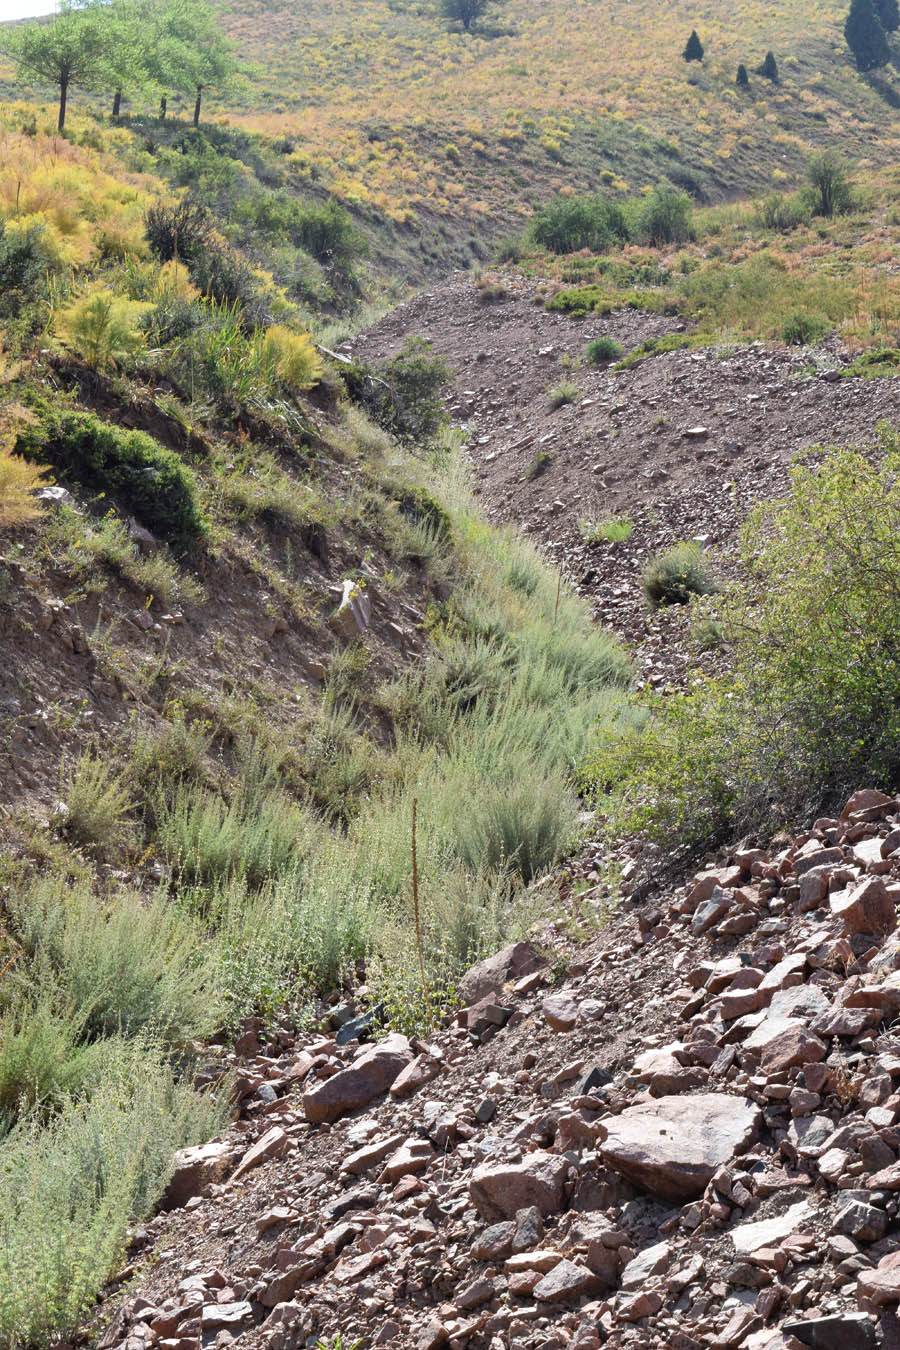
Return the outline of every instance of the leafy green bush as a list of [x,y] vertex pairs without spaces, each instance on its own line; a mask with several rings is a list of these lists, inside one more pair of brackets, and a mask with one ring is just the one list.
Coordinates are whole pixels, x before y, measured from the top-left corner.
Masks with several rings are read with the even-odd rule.
[[618,785],[612,801],[613,829],[644,829],[667,846],[701,848],[752,832],[765,832],[830,812],[861,782],[895,792],[900,785],[900,658],[895,637],[900,620],[900,447],[894,434],[883,430],[884,457],[875,463],[853,450],[834,451],[817,468],[794,467],[788,496],[755,509],[743,530],[741,548],[747,582],[726,592],[718,616],[732,655],[733,675],[696,682],[689,693],[654,701],[645,728],[606,745],[598,754],[590,777],[600,789]]
[[430,342],[420,338],[408,338],[399,356],[372,369],[357,360],[341,369],[350,396],[363,407],[376,423],[406,443],[412,444],[431,441],[448,420],[441,393],[452,377],[452,369],[443,357],[435,353]]
[[809,184],[809,196],[813,215],[828,217],[845,213],[852,209],[854,198],[850,167],[846,160],[834,150],[829,149],[815,154],[810,158],[807,168]]
[[61,820],[61,830],[77,844],[89,848],[107,849],[114,844],[124,842],[127,832],[125,819],[134,805],[126,774],[120,771],[105,757],[86,751],[68,773],[64,789],[66,813]]
[[757,214],[759,222],[764,228],[780,231],[787,231],[809,222],[812,214],[812,206],[807,193],[788,194],[776,191],[769,194],[758,203]]
[[668,184],[660,184],[641,202],[637,212],[636,231],[639,238],[656,247],[674,243],[682,243],[694,237],[691,216],[692,204],[689,196]]
[[609,337],[602,336],[594,339],[588,344],[586,353],[588,361],[592,364],[605,364],[618,359],[623,355],[624,349],[620,343]]
[[651,558],[644,567],[641,578],[642,590],[649,606],[653,609],[676,603],[687,603],[693,596],[713,593],[718,588],[706,564],[699,546],[692,543],[681,543],[664,553]]
[[81,485],[94,493],[107,493],[125,513],[132,514],[153,533],[175,545],[186,546],[196,542],[207,529],[198,498],[196,481],[190,469],[175,455],[142,431],[129,431],[103,421],[94,414],[53,409],[41,403],[39,425],[21,428],[15,450],[26,458],[52,464],[62,479]]
[[169,1050],[215,1028],[216,1008],[210,993],[207,965],[197,952],[198,935],[195,925],[161,895],[150,901],[131,891],[117,892],[103,907],[85,883],[67,887],[64,879],[54,875],[16,893],[10,905],[17,940],[28,957],[28,972],[19,976],[37,1007],[52,997],[56,1014],[75,1028],[75,1039],[80,1043],[118,1034],[132,1037],[148,1031]]
[[828,332],[831,326],[826,316],[819,314],[800,311],[792,314],[786,319],[782,327],[781,335],[784,342],[791,345],[807,345],[820,341]]
[[16,339],[24,339],[37,331],[45,305],[49,298],[48,284],[59,268],[52,251],[47,244],[42,226],[34,225],[25,229],[11,228],[6,221],[0,220],[0,318],[4,323],[6,348],[16,345]]
[[617,243],[626,242],[630,236],[625,215],[620,205],[601,193],[577,197],[559,197],[538,211],[528,230],[535,244],[557,254],[572,253],[585,248],[599,253]]

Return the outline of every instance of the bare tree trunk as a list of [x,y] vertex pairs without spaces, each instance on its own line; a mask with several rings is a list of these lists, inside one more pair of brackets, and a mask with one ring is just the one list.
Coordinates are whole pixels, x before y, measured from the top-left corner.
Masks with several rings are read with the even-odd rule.
[[159,116],[159,121],[163,123],[166,119],[167,107],[167,96],[163,95],[161,98]]
[[195,105],[193,123],[195,127],[199,127],[202,92],[203,86],[198,86],[198,87]]
[[118,119],[120,112],[122,93],[121,89],[117,89],[114,96],[112,112],[112,119]]
[[66,115],[68,86],[69,81],[67,75],[60,79],[60,92],[58,122],[58,132],[62,132],[64,128]]

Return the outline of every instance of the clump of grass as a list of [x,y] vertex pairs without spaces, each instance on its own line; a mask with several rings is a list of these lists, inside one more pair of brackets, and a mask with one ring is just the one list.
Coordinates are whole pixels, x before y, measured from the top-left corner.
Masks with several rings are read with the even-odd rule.
[[599,521],[581,520],[579,524],[579,531],[583,540],[588,544],[602,542],[618,543],[627,541],[633,530],[633,521],[627,517],[613,517],[606,520]]
[[696,345],[700,345],[697,338],[682,334],[669,334],[663,337],[647,339],[618,361],[613,368],[616,372],[631,368],[649,357],[680,350]]
[[587,346],[586,355],[589,362],[594,365],[607,364],[618,359],[623,355],[624,349],[622,345],[614,339],[603,335],[592,340]]
[[573,381],[563,380],[548,390],[548,399],[550,408],[554,411],[565,405],[575,403],[581,396],[581,390]]
[[528,481],[533,481],[547,471],[553,461],[554,457],[550,451],[542,450],[536,453],[525,472],[524,478]]
[[52,1337],[72,1333],[122,1259],[129,1225],[148,1217],[164,1189],[175,1149],[210,1138],[223,1123],[223,1110],[212,1097],[200,1098],[188,1084],[177,1084],[153,1040],[123,1041],[107,1042],[104,1069],[89,1097],[67,1096],[56,1118],[46,1125],[36,1113],[22,1119],[4,1142],[4,1165],[0,1172],[0,1340],[11,1346],[45,1345]]
[[717,588],[717,584],[706,564],[701,548],[692,542],[679,543],[671,549],[650,559],[643,570],[641,580],[642,589],[649,607],[655,610],[668,605],[686,603],[695,595],[712,594]]

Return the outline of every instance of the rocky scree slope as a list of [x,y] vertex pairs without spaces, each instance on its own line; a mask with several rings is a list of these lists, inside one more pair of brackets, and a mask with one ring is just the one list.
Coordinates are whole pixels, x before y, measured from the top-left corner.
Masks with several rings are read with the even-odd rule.
[[[645,341],[684,328],[675,318],[627,309],[578,319],[544,309],[537,283],[508,272],[493,278],[506,295],[488,305],[471,277],[458,276],[399,307],[346,348],[367,361],[390,360],[409,335],[429,339],[457,371],[447,404],[452,417],[470,431],[469,448],[486,514],[495,520],[516,522],[594,603],[596,619],[632,644],[642,660],[645,680],[660,687],[685,675],[684,649],[670,639],[684,627],[682,612],[648,617],[640,584],[640,571],[648,558],[678,540],[694,538],[726,550],[751,505],[783,493],[790,461],[824,445],[872,445],[879,421],[900,422],[900,381],[841,377],[849,358],[835,340],[811,349],[756,345],[677,351],[656,355],[618,373],[607,366],[578,368],[590,340],[613,337],[628,353]],[[585,542],[578,525],[621,515],[631,518],[635,526],[627,543]],[[575,401],[552,411],[547,392],[562,380],[573,381],[581,393]]]
[[[236,1119],[222,1138],[179,1156],[163,1212],[133,1235],[128,1264],[110,1290],[102,1350],[194,1350],[199,1345],[275,1350],[332,1343],[502,1350],[509,1348],[669,1347],[673,1350],[858,1350],[898,1344],[900,1295],[900,1040],[893,1025],[900,1010],[900,800],[861,789],[836,819],[818,819],[807,833],[765,849],[738,849],[682,886],[621,914],[589,944],[575,948],[550,928],[538,936],[552,963],[528,942],[506,949],[468,972],[456,1021],[419,1040],[394,1035],[359,1043],[372,1027],[351,1005],[336,1007],[321,1034],[260,1041],[257,1022],[204,1078],[233,1071]],[[604,904],[596,853],[584,859],[581,913]]]

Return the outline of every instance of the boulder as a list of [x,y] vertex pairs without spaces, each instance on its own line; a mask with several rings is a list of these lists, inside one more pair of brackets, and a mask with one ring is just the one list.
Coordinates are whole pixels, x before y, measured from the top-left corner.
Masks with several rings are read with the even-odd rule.
[[882,879],[874,876],[868,878],[856,887],[832,893],[829,900],[832,913],[841,920],[847,932],[886,935],[892,933],[897,928],[897,917],[893,898]]
[[181,1150],[174,1155],[174,1171],[162,1201],[162,1208],[168,1210],[178,1208],[186,1204],[189,1199],[198,1194],[209,1184],[221,1181],[229,1169],[232,1157],[231,1146],[222,1142],[211,1142],[206,1144]]
[[394,1033],[375,1046],[361,1054],[351,1065],[312,1087],[302,1096],[303,1107],[307,1120],[313,1124],[336,1121],[341,1115],[366,1105],[375,1098],[387,1092],[400,1073],[413,1060],[413,1053],[406,1037]]
[[608,1133],[598,1149],[604,1162],[632,1183],[667,1200],[680,1201],[699,1197],[718,1168],[737,1154],[744,1152],[756,1138],[762,1117],[759,1108],[750,1100],[726,1094],[703,1093],[687,1097],[669,1096],[630,1107],[604,1124]]
[[568,1161],[561,1156],[539,1151],[529,1155],[523,1162],[483,1164],[472,1173],[469,1185],[470,1196],[481,1217],[491,1223],[515,1217],[520,1210],[535,1206],[543,1217],[555,1213],[561,1208],[564,1184],[569,1165]]
[[530,942],[522,941],[506,947],[472,967],[461,979],[458,992],[463,1006],[468,1006],[492,995],[498,994],[508,982],[517,980],[547,964]]

